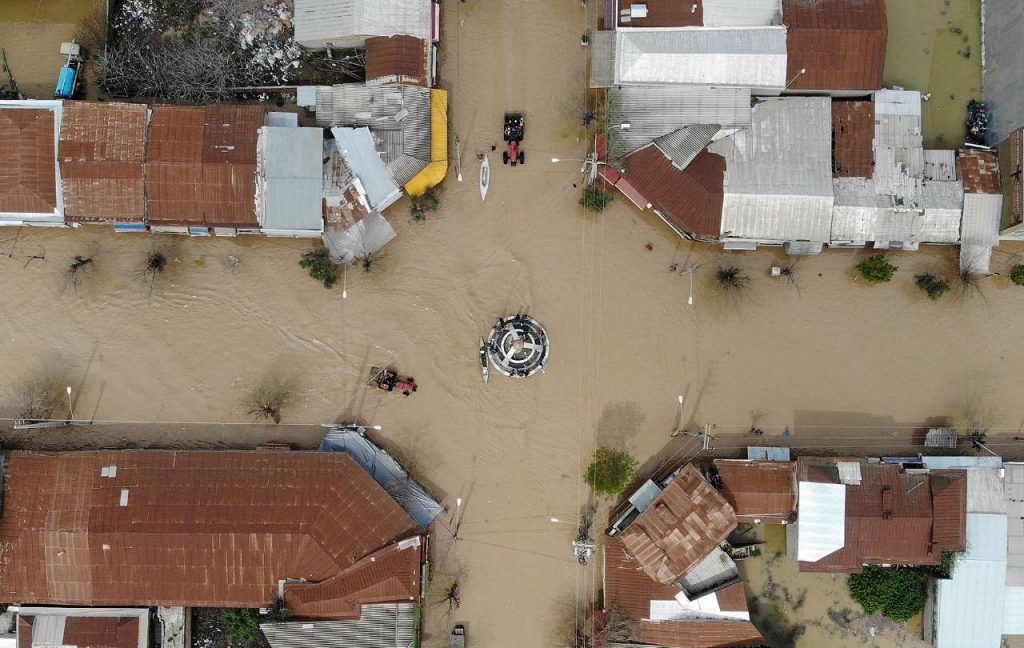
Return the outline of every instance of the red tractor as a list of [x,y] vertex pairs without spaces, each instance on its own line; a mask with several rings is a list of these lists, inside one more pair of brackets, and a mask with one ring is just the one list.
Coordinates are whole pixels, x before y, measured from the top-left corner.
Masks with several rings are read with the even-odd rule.
[[411,376],[403,376],[393,369],[374,367],[371,372],[371,385],[375,386],[379,389],[389,392],[400,392],[402,395],[407,396],[416,391],[418,387]]
[[522,149],[521,143],[524,137],[525,131],[525,122],[522,113],[505,113],[504,119],[503,138],[507,145],[507,150],[503,152],[503,164],[510,164],[514,167],[518,164],[525,164],[525,153]]

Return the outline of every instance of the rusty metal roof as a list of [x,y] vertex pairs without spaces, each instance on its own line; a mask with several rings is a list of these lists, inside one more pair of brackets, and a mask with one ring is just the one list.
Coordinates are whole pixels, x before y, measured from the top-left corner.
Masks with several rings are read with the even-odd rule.
[[256,177],[256,148],[259,128],[264,124],[265,107],[254,105],[173,106],[154,106],[148,138],[146,161],[146,191],[149,222],[156,224],[238,227],[258,227],[255,209]]
[[[622,16],[617,17],[619,26],[632,28],[639,27],[670,27],[703,26],[703,0],[684,1],[680,0],[646,0],[647,14],[645,18],[632,18],[624,21]],[[622,2],[619,9],[629,9],[629,3]]]
[[873,144],[875,132],[875,116],[874,103],[870,101],[834,100],[832,104],[833,162],[833,175],[837,177],[872,177],[874,172],[874,155]]
[[783,21],[788,26],[787,49],[788,55],[787,70],[788,88],[794,90],[876,90],[882,87],[887,35],[885,0],[860,0],[854,3],[847,0],[783,0]]
[[60,133],[59,155],[67,221],[100,221],[109,220],[141,222],[144,218],[145,208],[143,167],[147,119],[146,105],[106,102],[65,101]]
[[964,186],[965,193],[978,193],[997,194],[1001,193],[999,161],[997,156],[992,152],[973,149],[961,150],[958,156],[958,171]]
[[742,521],[751,521],[755,519],[765,522],[786,522],[795,509],[797,487],[795,462],[777,462],[730,460],[717,460],[713,463],[718,470],[723,484],[722,493],[733,508],[738,519]]
[[365,68],[367,85],[404,84],[428,87],[428,61],[427,52],[428,44],[425,40],[407,35],[396,35],[387,37],[372,37],[366,39]]
[[34,214],[53,213],[57,206],[55,151],[54,145],[55,131],[55,116],[53,110],[43,109],[15,108],[0,109],[0,212]]
[[930,470],[933,505],[933,539],[939,551],[960,551],[966,548],[966,473],[962,470]]
[[8,454],[3,514],[0,529],[0,598],[28,603],[90,605],[148,605],[218,607],[262,607],[274,600],[280,579],[305,579],[311,583],[287,589],[286,596],[294,614],[328,618],[356,618],[361,603],[418,601],[420,546],[399,550],[395,543],[422,533],[422,529],[348,454],[311,452],[105,451],[38,454],[15,452]]
[[650,602],[656,600],[673,600],[681,591],[678,586],[666,585],[653,581],[644,571],[639,561],[629,553],[618,537],[609,538],[605,546],[605,598],[607,607],[616,608],[632,619],[637,620],[649,617]]
[[[63,632],[61,645],[74,646],[80,648],[139,648],[139,617],[84,617],[68,616],[63,619]],[[35,616],[18,615],[18,648],[33,648],[39,644],[33,644],[33,630],[37,620]]]
[[679,473],[619,537],[629,553],[637,559],[649,577],[662,584],[668,584],[678,581],[696,564],[722,543],[737,525],[733,509],[693,465],[688,464]]
[[682,170],[673,165],[671,160],[656,145],[649,145],[626,157],[624,174],[632,185],[649,203],[678,229],[692,236],[705,238],[718,237],[721,231],[723,184],[726,164],[723,157],[703,150]]
[[999,145],[998,152],[1001,180],[1004,196],[1003,215],[1000,224],[1001,228],[1009,227],[1020,223],[1024,220],[1024,180],[1021,172],[1024,171],[1024,129],[1016,129]]
[[642,621],[640,625],[640,641],[644,643],[677,648],[721,648],[758,647],[766,645],[766,640],[750,621],[740,620],[687,620]]

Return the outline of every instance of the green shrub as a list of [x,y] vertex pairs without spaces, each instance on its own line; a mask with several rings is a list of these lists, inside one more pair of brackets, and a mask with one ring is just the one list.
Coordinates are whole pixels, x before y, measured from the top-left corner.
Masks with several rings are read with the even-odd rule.
[[1013,284],[1020,286],[1024,286],[1024,264],[1015,264],[1010,271],[1010,279]]
[[304,253],[299,261],[299,265],[308,270],[309,275],[314,279],[322,283],[325,288],[332,288],[339,278],[340,274],[337,266],[330,259],[328,249],[324,246],[320,246]]
[[223,609],[222,615],[227,631],[232,637],[241,638],[255,637],[259,635],[260,631],[256,610],[252,609],[238,608]]
[[917,287],[926,293],[929,299],[933,301],[939,300],[945,293],[949,292],[950,288],[949,282],[943,279],[940,279],[931,274],[921,274],[915,275],[914,280]]
[[410,197],[410,213],[414,220],[424,220],[428,212],[437,210],[439,203],[439,199],[434,188],[428,188],[422,195]]
[[613,200],[613,194],[594,187],[589,187],[584,189],[583,195],[578,203],[586,209],[594,213],[601,213]]
[[607,495],[614,495],[618,493],[632,480],[636,473],[639,462],[632,456],[626,452],[607,447],[601,447],[596,451],[594,460],[589,466],[586,472],[586,481],[598,494]]
[[856,267],[860,274],[870,283],[885,283],[890,281],[898,268],[889,262],[885,254],[876,254],[859,263]]
[[923,610],[927,599],[927,576],[922,569],[903,567],[886,567],[868,566],[859,574],[853,574],[848,579],[848,588],[852,598],[861,604],[867,614],[880,613],[896,621],[906,621]]

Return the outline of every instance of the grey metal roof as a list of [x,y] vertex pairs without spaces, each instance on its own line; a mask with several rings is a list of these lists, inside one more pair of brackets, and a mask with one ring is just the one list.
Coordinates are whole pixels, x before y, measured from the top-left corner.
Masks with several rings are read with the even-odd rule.
[[925,447],[956,448],[957,444],[957,431],[953,428],[944,427],[942,428],[933,428],[928,430],[924,443]]
[[781,0],[703,0],[702,5],[704,27],[726,27],[765,26],[782,24],[782,5]]
[[616,32],[608,30],[600,31],[596,30],[591,32],[590,43],[591,66],[590,77],[590,87],[610,87],[614,82],[615,52]]
[[772,461],[790,461],[790,448],[786,447],[768,446],[747,446],[747,460]]
[[1003,514],[986,514],[968,513],[966,526],[967,538],[967,550],[959,557],[951,579],[937,579],[935,587],[935,619],[933,645],[937,648],[996,648],[1000,646],[1003,624],[1007,551],[1007,516]]
[[312,646],[319,648],[408,648],[414,644],[416,636],[416,620],[415,605],[410,603],[362,605],[361,619],[348,621],[291,621],[276,623],[262,623],[260,627],[272,648],[308,648]]
[[431,94],[429,88],[401,85],[370,87],[357,83],[317,87],[316,122],[318,126],[333,126],[368,127],[372,134],[376,149],[380,154],[394,182],[401,187],[431,162]]
[[726,157],[722,227],[723,237],[770,242],[803,240],[825,242],[830,241],[833,200],[831,149],[831,103],[828,97],[794,97],[764,100],[753,107],[751,127],[714,143],[708,149]]
[[1024,586],[1024,463],[1007,463],[1004,467],[1004,495],[1008,520],[1008,533],[1007,584],[1014,586]]
[[330,43],[339,48],[363,45],[367,37],[376,36],[409,35],[424,39],[430,39],[432,16],[431,0],[295,0],[294,22],[295,30],[295,40],[304,47],[321,48]]
[[689,570],[679,582],[688,599],[693,600],[708,593],[719,590],[728,585],[739,581],[739,573],[735,562],[721,548],[716,547],[710,554]]
[[712,140],[721,129],[718,124],[700,124],[684,127],[654,140],[655,145],[668,157],[676,168],[684,170],[689,164]]
[[[727,130],[750,126],[751,120],[751,94],[748,88],[716,88],[674,85],[638,85],[613,87],[608,90],[609,149],[611,157],[618,158],[649,144],[654,140],[687,126],[702,124],[716,124]],[[629,131],[616,127],[623,123],[630,123]]]
[[263,127],[260,131],[257,149],[257,214],[260,225],[263,229],[285,231],[307,231],[319,234],[323,229],[323,213],[322,208],[323,186],[322,170],[323,134],[320,128]]
[[1024,28],[1024,4],[1018,0],[986,0],[983,4],[983,94],[993,110],[993,120],[990,126],[990,142],[999,143],[1014,130],[1024,125],[1024,49],[1021,45]]
[[673,28],[625,29],[616,31],[616,45],[615,84],[678,83],[682,84],[738,86],[779,92],[786,86],[786,28],[781,26],[741,28]]
[[338,127],[331,129],[337,146],[352,174],[358,178],[366,192],[370,206],[373,210],[381,210],[396,200],[401,194],[400,189],[391,178],[383,162],[375,149],[373,140],[368,128],[356,128]]
[[923,161],[924,165],[923,176],[926,180],[945,181],[953,181],[957,180],[956,173],[956,152],[952,150],[943,150],[927,149],[923,151]]
[[1003,196],[999,194],[991,194],[969,193],[964,196],[964,206],[962,220],[960,263],[961,271],[968,270],[972,272],[985,274],[989,272],[992,249],[999,243],[999,233]]

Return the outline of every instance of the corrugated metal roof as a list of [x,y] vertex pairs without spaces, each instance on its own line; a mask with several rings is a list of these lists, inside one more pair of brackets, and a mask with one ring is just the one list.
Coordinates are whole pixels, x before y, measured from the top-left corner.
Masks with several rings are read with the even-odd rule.
[[924,166],[923,171],[923,177],[926,180],[943,181],[957,181],[956,152],[952,150],[943,150],[927,149],[923,151]]
[[786,83],[786,31],[784,26],[749,28],[699,28],[624,30],[617,31],[615,84],[677,83],[681,84],[737,86],[781,92]]
[[429,87],[428,54],[428,43],[425,39],[402,35],[386,37],[375,37],[366,39],[366,51],[365,75],[367,85],[405,84]]
[[783,20],[789,29],[787,42],[789,55],[787,76],[791,81],[788,88],[798,90],[875,90],[882,86],[886,50],[887,26],[884,0],[783,0]]
[[747,459],[751,461],[790,461],[790,448],[786,447],[770,446],[747,446]]
[[[1004,495],[1008,524],[1007,585],[1018,586],[1024,587],[1024,463],[1006,463],[1004,467]],[[1024,605],[1020,612],[1024,615]]]
[[399,186],[393,181],[388,173],[385,165],[376,152],[370,131],[366,128],[354,128],[339,127],[331,129],[337,146],[345,160],[347,166],[360,181],[365,189],[371,209],[382,210],[395,201],[401,194]]
[[692,602],[709,595],[713,595],[715,591],[740,582],[740,578],[737,566],[727,553],[717,546],[711,553],[692,567],[679,581],[684,596]]
[[1015,586],[1007,585],[1005,592],[1004,604],[1003,625],[1002,631],[1004,635],[1020,635],[1024,634],[1024,586],[1017,585]]
[[990,271],[991,249],[998,245],[1003,196],[999,194],[969,193],[964,195],[964,206],[963,210],[960,261],[961,270],[982,274],[986,274]]
[[145,608],[82,608],[22,606],[17,615],[17,635],[19,648],[36,648],[44,646],[72,646],[84,648],[149,648],[149,610]]
[[[782,24],[782,0],[703,0],[703,26],[708,27],[749,27],[778,25]],[[687,5],[686,1],[680,4]]]
[[957,163],[960,175],[965,191],[969,193],[983,193],[996,194],[1001,193],[999,161],[995,153],[976,149],[964,149],[959,152]]
[[[618,159],[650,143],[654,140],[688,126],[704,124],[718,124],[724,131],[749,126],[751,122],[751,96],[748,88],[708,88],[674,85],[626,86],[608,88],[608,119],[611,126],[609,134],[610,158]],[[628,130],[617,127],[623,123],[631,124]]]
[[765,645],[765,640],[755,626],[748,621],[724,620],[679,620],[651,621],[645,620],[640,623],[640,641],[660,646],[671,646],[683,648],[750,647],[757,647]]
[[930,471],[930,483],[932,494],[933,524],[932,539],[942,551],[950,550],[959,551],[966,545],[966,476],[963,471],[953,470]]
[[990,455],[970,456],[936,456],[922,456],[921,461],[929,470],[959,468],[979,468],[995,470],[1000,469],[1003,465],[1002,458]]
[[[0,597],[29,603],[91,605],[150,605],[224,607],[265,607],[275,598],[280,578],[306,578],[312,583],[287,587],[288,606],[295,615],[354,618],[362,602],[403,602],[419,595],[418,548],[396,552],[409,557],[397,563],[392,554],[398,541],[422,533],[422,528],[349,456],[339,453],[300,452],[290,453],[174,451],[104,451],[39,454],[11,452],[7,460],[4,513],[0,526]],[[115,477],[103,476],[102,467],[117,466]],[[117,505],[125,489],[131,495],[127,506]]]
[[649,577],[661,583],[668,584],[676,581],[723,542],[736,525],[735,515],[726,500],[708,483],[694,466],[687,464],[654,501],[619,537],[629,553],[636,557]]
[[815,562],[844,547],[845,543],[845,528],[846,486],[839,484],[831,484],[801,481],[798,488],[799,506],[797,559],[802,562]]
[[870,177],[874,169],[874,160],[873,145],[875,126],[874,104],[869,101],[832,101],[832,128],[834,145],[833,156],[833,175],[839,177]]
[[294,621],[261,624],[262,630],[272,648],[308,648],[312,646],[319,648],[408,648],[414,644],[417,635],[416,608],[413,603],[379,604],[364,605],[360,619],[347,621]]
[[1007,516],[1003,514],[980,514],[970,513],[967,517],[967,550],[959,557],[951,579],[935,580],[935,613],[933,644],[936,648],[996,648],[1000,646],[1003,624],[1007,549]]
[[722,493],[733,508],[738,519],[745,521],[756,519],[766,522],[782,522],[787,520],[796,508],[796,466],[794,462],[766,461],[715,460],[714,464],[718,470],[722,481]]
[[266,230],[313,232],[319,234],[323,229],[323,184],[321,159],[323,148],[323,131],[318,128],[262,127],[259,137],[257,175],[257,208],[259,225]]
[[431,37],[432,7],[431,0],[295,0],[294,24],[295,28],[295,39],[301,46],[317,49],[332,43],[335,48],[354,47],[362,45],[368,37],[404,34],[425,40]]
[[993,120],[989,131],[992,142],[999,142],[1016,129],[1024,126],[1024,51],[1021,47],[1021,35],[1024,28],[1024,4],[1016,0],[986,0],[983,4],[983,88],[985,100],[990,103],[993,113]]
[[684,127],[654,140],[654,144],[668,157],[676,168],[684,170],[690,163],[712,140],[721,129],[718,124],[701,124]]
[[[1006,503],[1004,499],[1002,469],[982,467],[974,467],[966,470],[967,480],[967,513],[1006,513]],[[985,464],[976,464],[980,466]]]
[[720,231],[722,208],[722,185],[726,162],[722,157],[706,151],[701,151],[685,170],[680,171],[656,145],[650,145],[628,156],[625,160],[624,175],[649,204],[678,231],[693,237],[717,237]]
[[63,221],[63,205],[56,157],[57,143],[61,114],[61,102],[39,101],[0,101],[0,219],[57,222]]
[[93,221],[114,220],[122,222],[143,222],[145,214],[145,200],[143,167],[148,111],[146,105],[109,102],[65,101],[60,134],[60,162],[67,221]]
[[[608,87],[614,83],[615,53],[616,32],[609,30],[595,30],[590,32],[590,87]],[[679,5],[673,1],[672,5]]]
[[828,97],[766,99],[753,107],[751,128],[711,144],[710,150],[726,157],[725,192],[722,220],[723,237],[771,242],[802,240],[827,242],[830,236],[833,199],[831,149],[831,109]]
[[637,621],[649,617],[650,605],[653,600],[672,600],[682,592],[677,585],[665,585],[655,582],[645,573],[641,564],[625,547],[618,537],[607,538],[604,550],[604,572],[605,598],[607,607],[619,609],[624,614]]
[[[620,14],[618,18],[618,24],[620,28],[638,28],[699,26],[703,25],[703,0],[682,1],[678,0],[645,0],[647,11],[646,17],[631,17],[625,18]],[[630,5],[623,1],[620,5],[620,12],[629,9]]]

